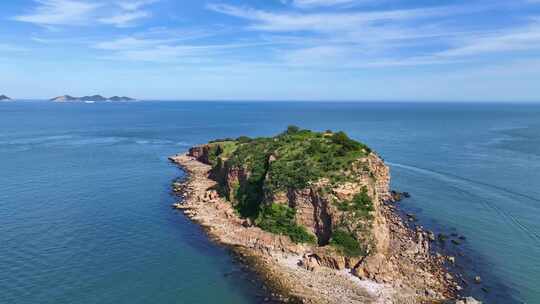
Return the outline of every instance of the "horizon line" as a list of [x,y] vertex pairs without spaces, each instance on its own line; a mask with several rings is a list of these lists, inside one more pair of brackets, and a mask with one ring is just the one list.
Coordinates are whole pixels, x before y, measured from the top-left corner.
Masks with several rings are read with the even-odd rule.
[[[117,102],[120,103],[155,102],[240,102],[244,103],[267,102],[284,103],[284,102],[327,103],[334,103],[338,102],[345,103],[485,103],[497,103],[520,104],[529,104],[540,103],[540,100],[449,100],[443,99],[435,100],[421,99],[417,100],[401,99],[252,99],[246,98],[232,99],[228,98],[224,99],[192,99],[180,98],[176,99],[168,98],[161,99],[151,98],[148,99],[144,98],[134,98],[134,101],[129,101]],[[16,98],[10,97],[11,101],[36,102],[55,102],[48,98]],[[78,103],[76,102],[63,102],[66,103]],[[111,101],[106,102],[111,104]]]

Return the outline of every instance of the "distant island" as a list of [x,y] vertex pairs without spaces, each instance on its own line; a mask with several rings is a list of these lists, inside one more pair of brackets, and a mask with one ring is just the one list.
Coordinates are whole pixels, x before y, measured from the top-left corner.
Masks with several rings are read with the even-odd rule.
[[0,95],[0,101],[11,101],[13,100],[9,97],[5,95]]
[[459,299],[459,291],[464,280],[460,274],[451,274],[446,267],[455,263],[456,257],[432,253],[431,249],[436,241],[435,234],[418,226],[412,226],[401,216],[393,203],[410,194],[390,191],[390,169],[379,156],[367,146],[351,139],[343,132],[315,132],[293,126],[274,137],[252,138],[244,136],[234,139],[219,139],[190,149],[188,153],[169,158],[188,172],[188,179],[173,183],[173,189],[183,200],[173,206],[206,229],[211,238],[231,248],[253,266],[279,295],[277,300],[304,303],[481,303],[471,298]]
[[99,102],[121,102],[136,101],[136,99],[130,98],[131,97],[120,96],[115,96],[108,98],[105,97],[100,95],[96,95],[79,97],[75,97],[68,95],[64,95],[62,96],[55,97],[51,99],[50,100],[50,101],[55,102],[84,102],[88,103]]

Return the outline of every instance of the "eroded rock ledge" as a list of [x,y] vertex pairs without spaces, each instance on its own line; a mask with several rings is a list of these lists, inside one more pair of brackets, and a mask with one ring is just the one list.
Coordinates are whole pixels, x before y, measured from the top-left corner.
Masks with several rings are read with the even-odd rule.
[[[228,161],[237,157],[251,157],[237,146],[260,144],[245,139],[234,142],[234,150],[229,139],[191,148],[188,153],[169,158],[185,170],[189,177],[183,182],[174,183],[174,190],[184,199],[174,206],[204,228],[212,239],[246,257],[271,286],[282,294],[284,301],[311,303],[442,303],[455,298],[459,287],[452,276],[445,269],[446,257],[430,254],[430,235],[421,229],[412,230],[407,227],[392,205],[393,198],[389,188],[390,175],[389,169],[377,155],[363,146],[358,146],[364,153],[358,153],[359,157],[346,164],[347,170],[342,173],[349,178],[333,180],[318,176],[316,181],[311,181],[300,187],[271,187],[277,183],[276,171],[269,170],[271,163],[285,157],[282,150],[273,146],[272,151],[265,160],[266,168],[260,186],[261,208],[268,206],[283,206],[295,211],[294,222],[313,238],[314,242],[308,242],[309,238],[299,239],[285,233],[277,234],[261,229],[258,225],[268,230],[260,215],[256,218],[248,216],[243,217],[237,206],[242,203],[242,187],[246,187],[254,172],[246,162]],[[354,237],[361,246],[359,253],[344,250],[335,240],[341,230],[354,231]],[[359,209],[346,202],[367,203],[369,208]],[[333,133],[316,134],[316,140],[325,140]],[[290,138],[280,138],[286,142],[290,142]],[[284,136],[298,136],[284,133]]]

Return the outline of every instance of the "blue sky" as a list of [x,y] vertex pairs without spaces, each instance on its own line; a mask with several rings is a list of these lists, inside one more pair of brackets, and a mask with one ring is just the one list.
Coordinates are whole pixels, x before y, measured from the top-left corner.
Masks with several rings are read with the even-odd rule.
[[250,0],[28,0],[0,2],[0,93],[19,98],[48,98],[58,95],[119,94],[144,99],[320,100],[514,101],[540,101],[540,0]]

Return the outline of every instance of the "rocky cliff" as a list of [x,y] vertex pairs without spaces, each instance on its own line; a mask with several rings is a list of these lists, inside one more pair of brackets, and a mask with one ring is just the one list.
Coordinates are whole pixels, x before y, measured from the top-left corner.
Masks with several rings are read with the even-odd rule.
[[[427,233],[420,228],[410,229],[394,210],[390,188],[390,171],[380,157],[366,146],[350,139],[342,132],[335,133],[331,132],[317,133],[292,127],[276,137],[251,139],[245,137],[234,140],[220,140],[189,149],[188,156],[212,167],[208,176],[216,182],[213,190],[228,201],[247,227],[254,225],[272,234],[290,237],[291,244],[281,242],[281,250],[303,253],[301,264],[306,269],[313,270],[322,267],[337,270],[347,270],[359,278],[392,285],[398,288],[403,296],[398,303],[419,303],[452,298],[459,287],[452,276],[444,270],[445,257],[435,257],[430,252],[430,239]],[[271,242],[268,251],[276,250],[276,242]]]

